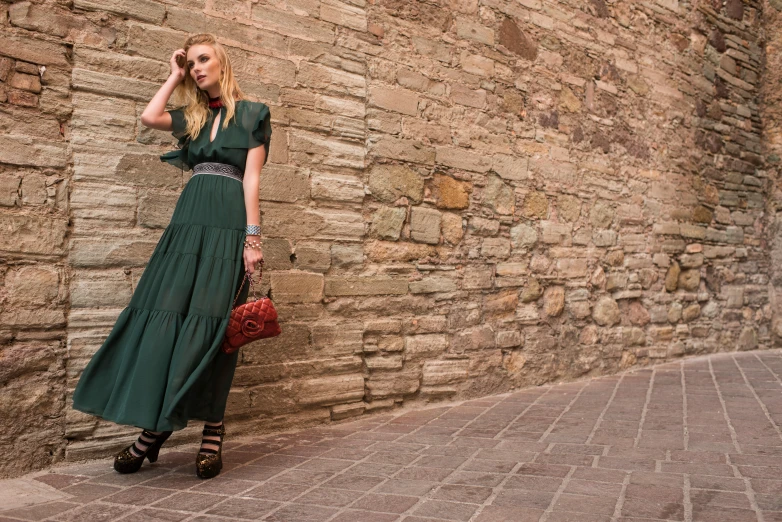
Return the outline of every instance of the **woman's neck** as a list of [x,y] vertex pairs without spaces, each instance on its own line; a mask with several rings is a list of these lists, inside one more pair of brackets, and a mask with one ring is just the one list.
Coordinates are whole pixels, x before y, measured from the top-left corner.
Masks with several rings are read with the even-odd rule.
[[214,98],[210,97],[208,99],[208,106],[211,108],[218,108],[223,107],[223,103],[221,98],[222,97],[218,96]]

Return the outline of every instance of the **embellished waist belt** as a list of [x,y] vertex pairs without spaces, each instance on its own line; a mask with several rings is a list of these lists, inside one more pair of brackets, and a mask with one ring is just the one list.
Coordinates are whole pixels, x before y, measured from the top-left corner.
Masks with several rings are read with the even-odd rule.
[[230,177],[239,181],[243,181],[243,172],[238,168],[232,165],[228,164],[210,162],[198,163],[193,168],[193,175],[204,174],[209,174]]

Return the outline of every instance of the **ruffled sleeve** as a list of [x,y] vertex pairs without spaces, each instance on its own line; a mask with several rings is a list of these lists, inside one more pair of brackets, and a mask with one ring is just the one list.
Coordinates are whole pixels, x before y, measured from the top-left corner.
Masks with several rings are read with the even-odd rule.
[[235,148],[250,149],[263,145],[266,151],[265,164],[269,157],[270,149],[270,141],[272,132],[269,107],[262,103],[248,102],[237,103],[235,118],[237,124],[228,126],[222,139],[221,146],[227,148]]
[[186,121],[184,116],[184,112],[181,108],[168,111],[171,116],[172,122],[172,135],[178,139],[178,149],[173,151],[168,152],[160,156],[161,161],[169,163],[177,167],[187,170],[192,168],[188,163],[188,155],[189,137],[186,133]]

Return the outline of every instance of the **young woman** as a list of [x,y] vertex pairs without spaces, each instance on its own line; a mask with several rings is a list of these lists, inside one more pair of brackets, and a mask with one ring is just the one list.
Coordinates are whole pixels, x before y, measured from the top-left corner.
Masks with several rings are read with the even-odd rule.
[[[239,352],[228,355],[220,349],[238,288],[246,272],[251,275],[263,259],[260,240],[259,177],[268,157],[271,132],[269,106],[245,100],[235,78],[226,52],[211,34],[201,34],[188,37],[183,48],[174,52],[170,60],[171,74],[140,116],[143,126],[170,131],[179,139],[180,149],[161,156],[161,160],[194,172],[177,201],[170,223],[163,233],[133,293],[130,304],[122,311],[109,335],[84,370],[73,395],[73,408],[121,424],[131,425],[144,429],[138,439],[115,457],[114,468],[123,474],[138,471],[145,457],[155,463],[160,447],[173,431],[185,428],[189,419],[205,420],[202,445],[196,457],[196,474],[203,479],[217,475],[222,467],[221,451],[225,430],[222,420]],[[184,107],[166,112],[165,107],[174,90],[184,102]],[[249,287],[245,284],[235,303],[240,304],[246,301]]]

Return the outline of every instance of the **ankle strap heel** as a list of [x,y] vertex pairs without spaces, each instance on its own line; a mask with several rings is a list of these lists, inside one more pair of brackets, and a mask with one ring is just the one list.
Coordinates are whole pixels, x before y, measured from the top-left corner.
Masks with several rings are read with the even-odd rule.
[[222,445],[225,434],[225,426],[224,424],[217,428],[213,428],[205,427],[202,432],[202,436],[215,436],[219,437],[220,441],[207,441],[208,443],[217,445],[219,450],[214,450],[210,448],[204,448],[196,455],[196,468],[197,476],[202,479],[211,478],[219,474],[222,467]]

